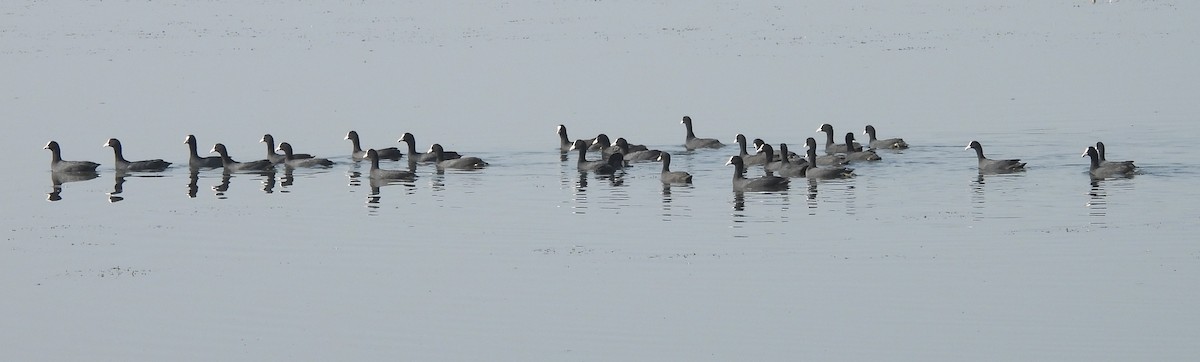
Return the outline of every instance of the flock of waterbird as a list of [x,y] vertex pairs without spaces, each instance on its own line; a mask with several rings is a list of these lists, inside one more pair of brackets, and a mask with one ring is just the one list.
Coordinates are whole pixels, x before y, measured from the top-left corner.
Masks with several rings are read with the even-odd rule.
[[[410,133],[406,133],[397,141],[407,143],[407,154],[394,147],[362,150],[358,133],[351,130],[344,139],[352,141],[351,158],[355,161],[367,160],[371,162],[370,177],[381,179],[408,179],[417,176],[413,171],[416,163],[432,163],[439,169],[477,169],[489,165],[478,157],[465,157],[453,151],[445,151],[441,145],[433,144],[428,153],[417,152],[415,148],[415,137]],[[225,145],[221,143],[215,144],[210,151],[218,156],[199,156],[197,138],[192,135],[187,135],[184,142],[189,148],[188,165],[192,170],[221,168],[226,173],[271,171],[279,165],[290,168],[330,167],[335,163],[327,158],[315,157],[309,154],[295,153],[291,144],[283,142],[276,146],[272,135],[266,134],[259,140],[267,146],[266,159],[244,162],[235,161],[229,154]],[[157,172],[167,170],[173,163],[159,159],[132,161],[125,159],[120,141],[112,137],[103,146],[112,148],[114,153],[114,170],[118,172]],[[52,151],[51,172],[67,174],[95,173],[101,164],[89,161],[68,161],[62,159],[60,145],[55,141],[50,141],[44,148]],[[379,168],[380,159],[399,160],[405,156],[413,163],[409,170],[388,170]]]
[[[775,152],[774,147],[760,139],[754,139],[756,154],[749,154],[747,137],[739,133],[735,137],[740,153],[731,157],[726,165],[734,165],[732,186],[735,191],[774,191],[787,189],[791,178],[826,179],[854,177],[854,170],[846,165],[856,162],[881,161],[876,149],[905,149],[910,146],[901,138],[878,139],[875,127],[866,124],[863,132],[870,141],[865,145],[855,141],[854,133],[846,133],[843,143],[836,143],[832,124],[822,124],[816,132],[824,133],[826,140],[823,155],[817,153],[817,140],[811,136],[805,140],[806,152],[804,157],[790,152],[786,143],[779,144],[779,153]],[[692,182],[692,176],[686,172],[670,171],[670,154],[660,150],[650,150],[641,145],[631,145],[623,137],[610,144],[608,135],[601,134],[591,140],[579,139],[571,141],[564,125],[559,125],[560,149],[564,154],[573,150],[578,152],[577,169],[602,174],[614,174],[630,163],[655,160],[662,162],[661,182],[671,184]],[[1088,146],[1082,156],[1091,158],[1089,173],[1093,178],[1126,177],[1133,175],[1137,168],[1132,161],[1105,161],[1103,142],[1097,142],[1095,147]],[[1025,171],[1025,163],[1017,159],[990,159],[984,156],[982,144],[972,140],[965,149],[974,149],[977,155],[979,172],[985,174],[999,174]],[[726,146],[717,139],[696,137],[692,119],[685,115],[681,122],[686,128],[684,148],[689,151],[721,148]],[[763,165],[764,175],[755,177],[746,177],[747,166]],[[599,150],[602,160],[588,161],[587,155],[588,150]]]
[[[833,127],[824,123],[816,131],[825,134],[824,154],[818,155],[816,138],[806,138],[806,152],[803,156],[790,152],[786,143],[781,143],[777,154],[774,147],[760,139],[753,140],[756,152],[749,155],[747,138],[741,134],[735,135],[740,154],[731,157],[726,164],[734,166],[732,186],[735,191],[774,191],[787,189],[791,178],[826,179],[854,177],[851,163],[881,161],[876,149],[905,149],[910,146],[901,138],[877,139],[875,127],[866,125],[863,132],[868,138],[867,144],[856,143],[854,133],[846,133],[843,143],[836,143]],[[687,172],[670,170],[671,154],[631,143],[622,137],[613,141],[603,133],[594,138],[570,140],[565,125],[559,125],[560,150],[565,160],[567,153],[578,152],[577,167],[579,171],[612,176],[635,162],[662,162],[661,182],[668,184],[686,184],[692,182],[693,176]],[[417,152],[415,137],[410,133],[404,133],[398,141],[406,144],[407,152],[394,147],[363,150],[357,132],[351,130],[344,138],[352,142],[351,160],[370,162],[370,177],[374,180],[410,180],[416,178],[415,168],[418,163],[433,164],[439,172],[445,169],[480,169],[489,165],[481,159],[445,150],[440,144],[433,143],[427,152]],[[224,144],[216,143],[209,152],[219,156],[199,156],[196,137],[187,134],[184,142],[189,148],[188,166],[192,169],[223,169],[224,173],[269,171],[280,165],[289,168],[330,167],[335,163],[328,159],[295,152],[289,143],[283,141],[276,147],[272,135],[266,134],[259,140],[267,146],[266,159],[246,162],[232,160]],[[1095,146],[1088,146],[1082,157],[1090,157],[1089,174],[1094,178],[1126,177],[1134,175],[1137,168],[1132,161],[1106,161],[1103,142],[1097,142]],[[120,140],[111,137],[103,146],[112,148],[114,153],[114,170],[118,172],[156,172],[166,170],[173,163],[159,159],[131,161],[124,158]],[[982,144],[972,140],[967,148],[976,151],[979,172],[989,174],[1023,172],[1026,164],[1018,159],[990,159],[984,156]],[[44,148],[52,152],[51,171],[56,174],[95,174],[100,164],[89,161],[67,161],[62,159],[60,145],[51,140]],[[681,122],[686,128],[684,147],[688,151],[726,147],[718,139],[697,137],[694,133],[692,119],[685,115]],[[380,169],[380,160],[398,161],[406,156],[410,167],[404,170]],[[753,177],[746,177],[747,167],[763,165],[764,175]],[[588,159],[588,151],[598,152],[601,158],[593,161]]]

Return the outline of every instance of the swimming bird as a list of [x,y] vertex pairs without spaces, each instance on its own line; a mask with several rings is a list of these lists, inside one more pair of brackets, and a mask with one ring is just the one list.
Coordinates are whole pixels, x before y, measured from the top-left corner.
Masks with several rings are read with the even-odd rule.
[[996,160],[985,158],[982,147],[980,143],[976,141],[972,141],[965,149],[975,149],[978,160],[978,168],[980,173],[1007,173],[1024,171],[1026,163],[1021,162],[1017,159]]
[[[560,140],[560,153],[566,153],[574,148],[574,142],[569,139],[567,135],[567,130],[564,125],[560,124],[557,128],[557,132],[559,136]],[[599,145],[594,143],[596,138],[591,139],[584,139],[589,146],[589,150],[599,150]]]
[[[597,150],[596,146],[606,156],[617,152],[621,152],[626,155],[630,152],[645,151],[650,150],[644,145],[629,144],[626,140],[624,150],[616,147],[617,145],[615,141],[610,142],[610,138],[605,134],[601,133],[597,137],[593,139],[592,143],[589,148],[589,150]],[[624,140],[624,138],[618,138],[618,140]]]
[[485,167],[488,163],[477,157],[461,157],[450,159],[446,159],[446,153],[441,145],[434,143],[431,147],[428,153],[434,155],[434,161],[437,168],[442,169],[477,169]]
[[[757,154],[763,155],[763,160],[770,160],[774,159],[774,150],[772,146],[763,142],[756,150]],[[783,166],[783,162],[779,161],[770,161],[763,164],[766,175],[773,175],[773,172],[778,170]]]
[[99,164],[91,161],[66,161],[61,158],[61,152],[59,144],[55,141],[49,141],[43,148],[52,151],[51,168],[52,172],[78,173],[95,172]]
[[815,139],[810,137],[805,141],[808,146],[806,153],[808,163],[805,172],[805,177],[812,179],[823,179],[846,178],[854,176],[853,169],[841,166],[834,166],[818,167],[816,161],[817,157],[816,150],[816,143]]
[[[264,134],[264,136],[260,139],[259,143],[265,143],[267,147],[267,160],[268,160],[275,164],[283,163],[285,160],[285,156],[276,153],[276,146],[272,135],[268,134]],[[297,159],[312,158],[312,155],[303,153],[296,153],[291,156]]]
[[681,171],[670,171],[670,154],[666,152],[660,152],[657,160],[663,163],[660,179],[662,183],[669,184],[679,184],[692,183],[693,176],[687,172]]
[[560,140],[560,153],[566,153],[570,151],[575,144],[568,138],[566,126],[561,124],[557,126],[557,132],[559,136]]
[[826,123],[821,125],[816,132],[826,132],[826,143],[825,150],[827,154],[843,153],[853,151],[861,151],[863,145],[853,142],[849,148],[846,144],[834,144],[834,131],[831,125]]
[[[765,155],[760,152],[752,155],[747,152],[747,137],[740,133],[735,135],[735,140],[738,145],[739,151],[739,157],[741,157],[744,166],[748,166],[764,164],[768,161],[765,157]],[[757,150],[759,145],[755,145]]]
[[753,178],[748,178],[744,177],[744,164],[740,156],[732,156],[726,165],[733,165],[734,169],[732,185],[734,191],[771,191],[786,190],[790,181],[789,178],[769,175]]
[[607,159],[594,161],[589,161],[586,159],[586,155],[588,148],[588,144],[585,140],[579,139],[574,142],[573,147],[569,150],[576,150],[579,156],[577,162],[577,169],[581,171],[586,171],[595,172],[598,174],[613,174],[616,170],[609,164]]
[[596,136],[593,140],[589,146],[589,150],[597,150],[601,152],[602,158],[607,159],[607,156],[619,151],[617,148],[613,148],[610,140],[606,134],[601,133]]
[[869,138],[868,144],[870,148],[877,149],[905,149],[910,146],[901,138],[877,139],[876,134],[876,129],[871,125],[866,125],[864,132]]
[[626,163],[624,160],[624,156],[619,151],[608,156],[607,157],[607,163],[615,170],[622,170],[626,167]]
[[195,137],[190,134],[186,136],[184,143],[188,145],[189,149],[189,167],[193,169],[204,168],[212,168],[223,167],[221,156],[215,156],[199,157],[197,150],[197,141]]
[[[878,161],[882,159],[874,150],[871,149],[851,151],[845,153],[845,159],[849,161]],[[845,138],[846,144],[855,144],[854,137],[854,133],[846,133]]]
[[412,179],[416,178],[416,174],[413,172],[405,170],[388,170],[379,168],[379,162],[380,158],[377,151],[373,149],[366,150],[364,159],[371,161],[370,176],[372,179],[383,180],[408,179]]
[[[784,153],[781,149],[780,151],[772,156],[774,157],[773,161],[780,161],[785,153],[792,162],[804,160],[804,157],[799,155],[794,152],[788,152]],[[760,138],[755,138],[751,143],[755,149],[759,148],[764,144],[766,144],[766,142]]]
[[643,162],[656,161],[662,152],[663,151],[657,150],[644,149],[642,150],[633,150],[631,145],[623,138],[618,138],[614,144],[614,148],[617,148],[620,153],[624,155],[624,160],[628,162]]
[[160,171],[164,170],[172,164],[161,159],[144,160],[130,162],[123,157],[123,153],[122,146],[119,140],[115,138],[111,138],[102,146],[113,148],[115,161],[114,168],[119,171]]
[[[776,172],[783,177],[805,177],[808,166],[806,161],[802,161],[798,163],[791,161],[790,158],[780,158],[780,160],[771,163],[767,165],[767,170]],[[769,144],[764,143],[758,147],[760,148],[759,152],[772,152]],[[780,143],[780,152],[787,155],[790,152],[786,143]]]
[[724,146],[719,140],[708,138],[697,138],[693,132],[693,126],[691,116],[684,116],[681,122],[686,127],[685,148],[690,151],[702,148],[720,148]]
[[1099,154],[1097,148],[1093,147],[1088,147],[1080,157],[1090,157],[1090,164],[1089,173],[1093,178],[1100,179],[1121,176],[1128,177],[1134,175],[1136,168],[1132,163],[1112,162],[1106,164],[1102,164],[1099,158]]
[[[839,153],[837,154],[824,154],[816,156],[816,166],[843,166],[851,162],[845,158],[845,153]],[[805,144],[807,148],[815,150],[817,146],[815,138],[810,137],[806,139]],[[806,156],[803,160],[804,163],[809,163],[813,161],[809,158],[807,158],[807,151]]]
[[[367,155],[365,151],[361,148],[359,134],[355,131],[351,129],[343,139],[352,141],[352,151],[351,155],[352,159],[356,161],[365,159]],[[379,159],[387,159],[395,161],[401,159],[403,154],[397,147],[389,147],[387,148],[375,149],[376,152]]]
[[278,150],[284,153],[284,159],[283,164],[288,167],[294,168],[309,167],[325,167],[332,166],[334,163],[330,160],[323,158],[309,157],[311,158],[296,158],[291,145],[287,142],[283,142],[278,145]]
[[1107,161],[1105,155],[1105,143],[1097,141],[1095,148],[1098,152],[1099,161],[1102,166],[1109,163],[1117,163],[1128,164],[1135,168],[1134,161]]
[[[431,152],[424,152],[426,153],[417,152],[415,146],[416,146],[415,137],[413,134],[405,132],[398,141],[407,143],[407,155],[409,158],[409,162],[437,162],[437,156]],[[442,160],[447,160],[460,158],[461,156],[458,152],[442,150]]]
[[218,153],[221,158],[223,167],[225,172],[246,171],[262,171],[273,170],[274,164],[266,159],[247,162],[237,162],[230,157],[226,148],[222,143],[216,143],[210,151],[210,153]]

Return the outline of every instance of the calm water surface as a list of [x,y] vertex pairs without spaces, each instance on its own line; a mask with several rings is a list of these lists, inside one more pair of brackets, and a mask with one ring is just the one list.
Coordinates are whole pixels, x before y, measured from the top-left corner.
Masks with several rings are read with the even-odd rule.
[[[0,145],[8,165],[0,192],[2,319],[0,350],[14,360],[262,360],[266,359],[539,360],[860,360],[1189,360],[1200,353],[1200,289],[1200,229],[1191,139],[1198,133],[1195,4],[1125,1],[1110,4],[1023,2],[997,8],[931,0],[925,13],[900,5],[738,6],[684,14],[667,5],[553,3],[549,9],[511,4],[481,12],[470,4],[285,7],[225,3],[5,5],[0,51],[20,69],[2,89],[0,115],[12,122]],[[857,164],[855,178],[815,182],[795,178],[786,192],[732,193],[732,167],[723,165],[735,148],[685,152],[679,117],[695,117],[698,135],[733,143],[734,133],[799,147],[825,121],[844,134],[874,123],[882,137],[905,137],[912,149],[882,152],[882,162]],[[105,138],[119,137],[129,159],[159,158],[186,164],[183,136],[196,133],[203,149],[223,141],[239,161],[261,158],[260,135],[266,133],[337,163],[332,168],[223,175],[216,170],[115,174]],[[415,181],[378,185],[365,178],[369,165],[350,161],[345,131],[356,128],[368,146],[390,146],[404,131],[491,162],[486,170],[438,172],[420,165]],[[615,178],[580,173],[558,153],[554,127],[562,122],[577,139],[603,132],[673,153],[672,169],[692,172],[694,185],[664,187],[658,180],[659,163],[637,164]],[[1092,181],[1081,151],[1100,139],[1106,142],[1110,159],[1135,159],[1142,170],[1133,178]],[[49,152],[39,148],[51,138],[63,143],[64,159],[102,162],[98,176],[55,178],[48,170]],[[1029,171],[1010,175],[978,175],[973,152],[962,148],[977,139],[992,158],[1022,158]]]
[[[493,163],[486,170],[437,172],[421,165],[417,180],[376,186],[361,176],[368,168],[341,156],[331,169],[224,176],[218,171],[200,171],[193,180],[185,168],[119,177],[103,168],[98,178],[63,184],[55,202],[45,201],[52,188],[48,171],[28,171],[29,184],[15,200],[21,212],[11,211],[6,265],[15,272],[6,283],[41,303],[20,305],[24,321],[81,320],[110,325],[112,332],[64,331],[54,324],[28,323],[16,339],[34,343],[47,337],[96,339],[115,355],[157,356],[191,348],[172,344],[199,338],[254,356],[271,347],[320,355],[304,345],[333,337],[358,348],[408,355],[439,352],[465,342],[528,356],[585,354],[607,356],[606,346],[634,346],[652,340],[691,343],[750,335],[741,343],[660,353],[775,356],[779,353],[819,353],[833,347],[838,357],[881,355],[855,349],[862,342],[921,355],[952,356],[1001,344],[1040,344],[1028,334],[1052,333],[1072,336],[1027,356],[1081,356],[1116,345],[1131,357],[1182,344],[1197,316],[1189,308],[1200,249],[1189,236],[1196,232],[1196,214],[1180,213],[1194,198],[1192,170],[1155,157],[1154,145],[1112,145],[1113,158],[1136,155],[1144,170],[1133,178],[1091,182],[1077,153],[1036,142],[997,142],[988,150],[997,157],[1021,157],[1030,163],[1029,172],[1011,175],[978,175],[972,152],[939,140],[910,137],[911,150],[882,153],[883,162],[855,165],[857,178],[815,182],[797,179],[787,192],[734,193],[729,185],[732,169],[722,163],[734,149],[686,152],[678,145],[653,145],[674,152],[673,168],[694,173],[694,185],[665,187],[657,180],[659,163],[637,164],[616,178],[582,174],[552,149],[511,152],[469,152]],[[117,346],[148,339],[159,341],[136,353]],[[955,340],[970,346],[929,347],[933,338]],[[405,162],[383,163],[385,167],[404,168]],[[666,348],[652,343],[637,348],[655,350]],[[1014,133],[996,139],[1030,138]]]

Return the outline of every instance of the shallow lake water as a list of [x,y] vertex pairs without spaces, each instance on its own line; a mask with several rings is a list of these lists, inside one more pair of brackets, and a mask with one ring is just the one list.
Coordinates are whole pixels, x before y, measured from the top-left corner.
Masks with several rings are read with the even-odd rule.
[[[316,4],[209,2],[0,4],[0,55],[16,70],[0,89],[0,113],[5,123],[0,252],[4,354],[15,360],[314,359],[499,360],[1031,360],[1188,360],[1199,354],[1200,217],[1191,139],[1200,132],[1197,4],[1167,1],[1019,1],[998,6],[930,0],[898,3],[844,2],[825,5],[560,2],[479,6],[469,2]],[[820,124],[830,122],[841,135],[874,123],[883,138],[904,137],[912,149],[880,152],[880,162],[854,164],[855,178],[814,182],[795,178],[787,191],[734,193],[727,159],[736,149],[684,151],[682,115],[694,117],[697,134],[732,144],[736,132],[799,150]],[[354,128],[371,147],[392,147],[403,132],[491,162],[484,170],[438,172],[422,164],[414,181],[374,185],[342,136]],[[672,169],[692,172],[693,185],[663,187],[657,163],[636,164],[614,178],[581,173],[557,149],[556,125],[566,124],[572,138],[590,138],[601,132],[672,153]],[[187,170],[184,135],[196,134],[203,151],[222,141],[237,160],[260,159],[262,133],[336,162],[334,167],[255,174]],[[1105,141],[1110,159],[1133,159],[1141,168],[1135,177],[1092,181],[1081,152],[1096,141]],[[101,162],[98,178],[54,178],[43,145],[52,138],[62,144],[64,159]],[[128,159],[163,158],[177,165],[163,172],[116,175],[105,139],[120,137]],[[977,139],[991,158],[1021,158],[1029,171],[1011,175],[979,175],[973,152],[962,148]],[[383,161],[383,168],[404,168],[406,163]]]

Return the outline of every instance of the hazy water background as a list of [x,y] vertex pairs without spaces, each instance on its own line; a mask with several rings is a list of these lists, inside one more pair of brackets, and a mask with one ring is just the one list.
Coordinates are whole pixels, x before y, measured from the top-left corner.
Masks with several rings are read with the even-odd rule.
[[[13,359],[698,359],[1128,359],[1184,360],[1196,355],[1200,270],[1194,165],[1189,152],[1198,129],[1197,5],[1188,2],[1127,0],[1113,3],[1026,1],[967,5],[951,1],[792,3],[588,2],[477,4],[162,2],[43,3],[11,2],[0,5],[0,54],[8,70],[0,87],[0,119],[4,121],[3,228],[0,350]],[[798,147],[820,123],[831,122],[840,134],[874,123],[882,137],[902,136],[915,146],[876,164],[860,165],[855,179],[810,184],[800,179],[785,193],[734,195],[726,159],[735,149],[683,153],[681,115],[695,117],[698,135],[731,142],[736,132]],[[130,159],[159,158],[186,164],[183,136],[195,133],[204,149],[223,141],[238,160],[261,159],[263,132],[340,163],[330,169],[233,176],[223,190],[220,172],[201,171],[191,198],[187,168],[126,177],[117,195],[107,137],[120,137]],[[371,189],[341,136],[353,128],[372,146],[393,146],[403,131],[491,161],[486,171],[437,174],[424,167],[417,181]],[[655,164],[636,166],[617,182],[580,175],[558,156],[553,128],[561,122],[579,139],[603,132],[674,153],[673,168],[696,174],[695,185],[662,189]],[[45,141],[62,142],[65,159],[102,162],[100,178],[64,184],[57,202],[46,202],[52,187]],[[1111,159],[1135,159],[1144,169],[1136,178],[1090,183],[1081,150],[1098,139],[1107,142]],[[1028,160],[1027,174],[979,177],[965,144],[979,139],[990,156]]]

